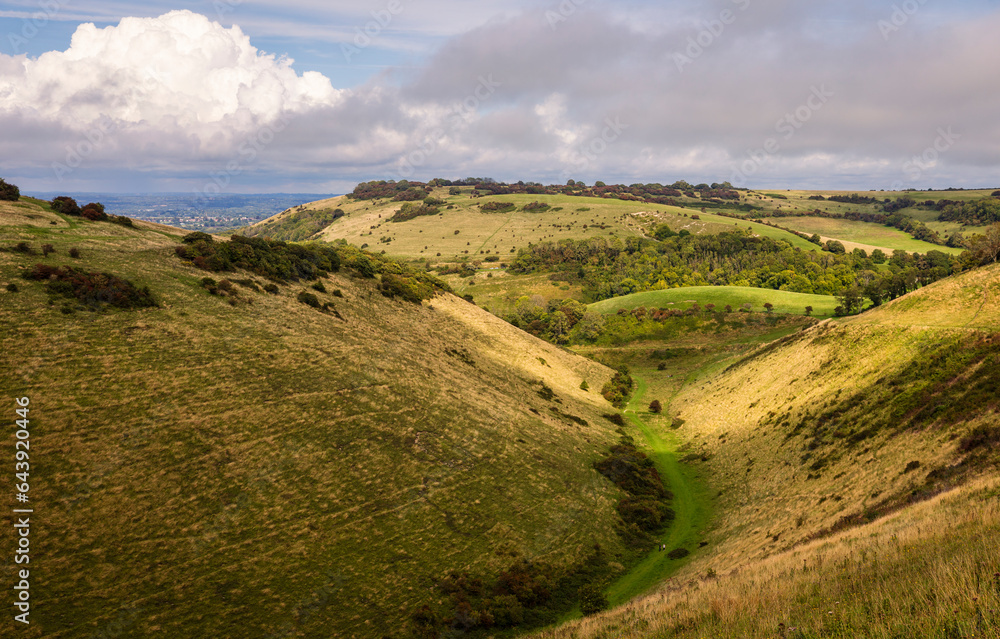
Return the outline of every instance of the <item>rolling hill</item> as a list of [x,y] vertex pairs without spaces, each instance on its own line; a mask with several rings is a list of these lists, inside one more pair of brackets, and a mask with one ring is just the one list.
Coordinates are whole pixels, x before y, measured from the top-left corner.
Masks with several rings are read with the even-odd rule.
[[[452,571],[487,578],[523,565],[554,578],[572,571],[600,545],[608,560],[622,560],[623,544],[616,531],[618,490],[592,466],[620,436],[603,416],[611,407],[595,390],[611,377],[611,370],[523,333],[447,292],[419,304],[383,295],[388,275],[372,278],[346,265],[313,281],[271,280],[247,271],[209,273],[176,256],[180,230],[143,223],[125,226],[57,214],[40,202],[0,204],[0,342],[1,390],[14,416],[13,397],[30,398],[30,499],[38,521],[32,531],[32,625],[17,632],[24,637],[145,636],[181,637],[408,636],[416,611],[447,599],[438,584]],[[14,584],[13,537],[2,536],[2,581]],[[74,279],[105,293],[74,298],[65,288]],[[0,624],[4,636],[15,634],[10,614]],[[120,309],[129,299],[143,301],[144,308]],[[24,279],[24,273],[46,273],[41,281]]]

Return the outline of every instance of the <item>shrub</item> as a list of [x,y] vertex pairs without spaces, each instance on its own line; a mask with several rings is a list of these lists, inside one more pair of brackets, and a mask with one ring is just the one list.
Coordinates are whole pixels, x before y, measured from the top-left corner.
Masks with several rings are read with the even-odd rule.
[[406,202],[401,207],[389,220],[391,222],[405,222],[423,216],[437,215],[441,210],[436,206],[431,205],[424,203],[418,205],[411,202]]
[[497,212],[499,213],[508,212],[516,208],[515,204],[507,202],[491,201],[480,205],[481,211],[485,213]]
[[592,583],[582,587],[579,593],[581,608],[581,613],[586,616],[601,612],[609,607],[608,599],[600,588]]
[[312,286],[313,289],[317,291],[322,293],[326,293],[327,291],[322,281],[316,281]]
[[69,251],[69,256],[72,258],[76,259],[80,258],[81,254],[80,250],[76,247],[72,247]]
[[988,446],[993,446],[1000,443],[1000,426],[993,426],[984,424],[976,427],[965,437],[961,440],[958,448],[962,452],[969,452],[981,447]]
[[184,236],[181,241],[186,244],[192,244],[199,241],[210,243],[214,242],[214,238],[209,234],[202,232],[193,232]]
[[107,221],[109,218],[107,214],[100,210],[88,207],[81,210],[80,215],[82,218],[92,221]]
[[73,198],[66,196],[60,196],[53,199],[49,206],[56,212],[71,216],[78,216],[81,214],[81,210],[79,206]]
[[624,408],[634,386],[634,381],[630,376],[627,367],[622,366],[615,374],[613,378],[606,383],[602,389],[602,395],[614,406],[618,408]]
[[6,290],[9,292],[16,293],[19,291],[18,286],[14,283],[8,283],[6,286]]
[[11,250],[13,252],[21,253],[30,255],[35,253],[35,251],[28,242],[23,241],[16,244]]
[[406,277],[385,272],[382,276],[379,288],[383,295],[390,298],[399,297],[407,301],[419,304],[423,299],[428,299],[434,295],[435,291],[431,285],[422,283],[417,281],[413,278]]
[[43,256],[47,257],[49,254],[57,252],[52,244],[43,244],[42,247]]
[[337,289],[333,291],[332,295],[335,297],[339,298],[343,298],[344,296],[341,290]]
[[603,417],[613,424],[623,427],[626,425],[625,419],[621,414],[617,413],[611,414],[604,414]]
[[17,186],[6,182],[4,179],[0,178],[0,200],[7,201],[18,201],[20,196],[19,189]]
[[675,548],[668,553],[668,558],[674,560],[682,559],[690,554],[688,550],[684,548]]
[[584,391],[589,391],[589,385],[587,381],[583,380],[580,385],[579,388]]
[[525,205],[522,210],[526,212],[543,212],[549,209],[550,205],[541,202],[535,201]]
[[666,362],[660,362],[657,367],[658,372],[659,371],[665,371],[668,367]]
[[322,307],[316,295],[305,291],[301,291],[297,297],[298,301],[312,307],[318,309]]
[[74,298],[96,310],[105,304],[124,309],[133,309],[159,306],[147,286],[140,289],[128,280],[109,273],[89,273],[69,266],[58,268],[38,264],[24,275],[25,279],[43,281],[47,281],[46,287],[50,295]]
[[654,399],[649,405],[649,411],[655,414],[660,414],[662,411],[662,406],[659,400]]
[[280,291],[278,286],[273,283],[269,283],[264,286],[264,291],[271,294],[279,294]]

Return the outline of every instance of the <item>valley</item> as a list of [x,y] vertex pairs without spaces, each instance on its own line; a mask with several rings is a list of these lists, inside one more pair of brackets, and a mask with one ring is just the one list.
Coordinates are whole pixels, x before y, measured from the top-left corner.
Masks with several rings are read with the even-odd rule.
[[[739,202],[769,215],[746,219],[747,210],[655,204],[561,193],[483,195],[473,188],[430,186],[420,214],[392,199],[336,198],[295,207],[228,240],[127,218],[86,218],[39,199],[0,204],[0,267],[6,396],[31,396],[46,481],[33,497],[49,508],[38,538],[64,578],[42,584],[35,595],[52,606],[33,636],[84,637],[125,618],[134,635],[182,636],[192,628],[220,636],[245,627],[267,636],[430,637],[780,636],[797,637],[983,636],[1000,621],[997,553],[981,543],[996,532],[1000,265],[972,265],[972,251],[919,241],[899,229],[843,218],[774,215],[818,203],[832,215],[847,206],[813,192],[741,192]],[[622,487],[636,470],[662,482],[667,498],[656,506]],[[948,582],[932,591],[918,571],[932,571]],[[663,507],[670,513],[660,524],[644,518]],[[609,458],[627,471],[597,472]]]

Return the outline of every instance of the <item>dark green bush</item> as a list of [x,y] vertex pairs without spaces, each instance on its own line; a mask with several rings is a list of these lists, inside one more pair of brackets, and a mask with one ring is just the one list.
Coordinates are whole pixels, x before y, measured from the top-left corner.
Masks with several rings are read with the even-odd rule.
[[675,548],[668,553],[668,558],[674,560],[681,559],[689,555],[690,553],[687,549],[683,548]]
[[305,291],[301,291],[297,297],[298,301],[314,308],[321,308],[321,305],[316,295]]
[[581,614],[588,616],[603,611],[609,607],[609,603],[607,598],[600,587],[594,584],[589,584],[580,589],[580,594]]
[[71,216],[80,216],[82,211],[79,206],[73,198],[66,196],[60,196],[53,199],[49,206],[56,212]]
[[0,178],[0,200],[7,201],[18,201],[20,196],[19,188],[15,185],[6,182],[4,179]]
[[74,298],[95,310],[101,308],[104,304],[124,309],[133,309],[159,306],[147,287],[138,288],[128,280],[109,273],[90,273],[67,266],[60,268],[51,267],[43,264],[38,264],[24,275],[25,279],[41,281],[45,281],[48,292],[53,295]]

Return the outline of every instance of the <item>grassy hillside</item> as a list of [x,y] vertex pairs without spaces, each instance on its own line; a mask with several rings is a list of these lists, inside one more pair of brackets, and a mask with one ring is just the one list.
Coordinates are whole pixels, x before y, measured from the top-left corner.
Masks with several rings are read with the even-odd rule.
[[[743,191],[739,201],[706,202],[698,197],[676,197],[677,207],[624,200],[567,195],[473,196],[473,187],[462,187],[460,195],[450,195],[447,186],[433,189],[432,195],[445,203],[437,216],[420,217],[404,222],[388,222],[404,203],[387,200],[353,200],[346,196],[298,206],[247,229],[247,234],[288,240],[321,239],[345,239],[358,246],[365,244],[401,258],[452,261],[463,258],[480,259],[492,254],[505,258],[512,250],[543,241],[595,237],[627,237],[650,232],[656,224],[667,223],[675,231],[687,230],[696,234],[717,233],[735,226],[748,227],[757,235],[783,239],[807,251],[817,247],[794,234],[747,218],[754,216],[739,207],[755,206],[765,216],[776,214],[771,224],[843,242],[849,251],[857,247],[870,252],[877,248],[890,255],[894,249],[924,253],[932,249],[955,254],[959,250],[918,240],[902,231],[870,223],[817,217],[783,217],[815,211],[837,214],[852,212],[875,213],[882,210],[878,204],[855,204],[810,198],[854,194],[834,191]],[[989,191],[862,192],[857,195],[881,201],[909,197],[918,202],[944,199],[968,201],[990,196]],[[983,230],[958,223],[937,221],[937,211],[908,207],[902,213],[921,221],[944,237],[959,232],[969,235]],[[511,204],[513,208],[496,212],[483,212],[481,207],[492,202]],[[533,201],[548,204],[548,210],[527,212],[522,208]]]
[[773,303],[773,312],[785,314],[805,314],[805,307],[812,306],[812,317],[831,317],[839,304],[837,297],[742,287],[721,286],[717,287],[690,287],[638,293],[606,300],[589,305],[588,310],[606,314],[616,313],[621,309],[631,310],[638,307],[686,310],[696,303],[703,307],[713,303],[720,311],[728,305],[735,311],[749,303],[753,312],[765,312],[764,303]]
[[902,231],[877,224],[840,219],[809,217],[778,218],[776,224],[804,233],[820,235],[823,240],[836,239],[844,243],[847,250],[861,248],[869,253],[877,247],[889,254],[894,250],[903,250],[909,252],[925,253],[932,250],[953,254],[960,254],[963,249],[936,245],[914,239]]
[[[252,226],[245,232],[249,235],[290,239],[305,223],[306,215],[321,218],[339,207],[345,214],[311,237],[328,241],[343,239],[357,246],[367,244],[371,250],[383,250],[396,257],[444,262],[465,258],[482,260],[491,255],[506,259],[530,243],[599,237],[633,237],[643,235],[657,224],[666,223],[677,232],[685,230],[695,234],[718,233],[738,224],[752,227],[756,233],[786,239],[794,245],[811,250],[817,247],[789,233],[755,223],[699,213],[698,199],[689,199],[690,209],[614,199],[589,198],[566,195],[514,195],[471,197],[472,188],[464,187],[461,195],[449,196],[449,188],[434,188],[432,196],[445,202],[438,215],[418,217],[404,222],[388,221],[404,203],[385,200],[354,201],[346,196],[304,205]],[[500,212],[484,212],[481,207],[492,202],[513,204],[513,209]],[[540,211],[525,211],[523,207],[534,202],[545,204],[550,208]]]
[[[546,637],[602,637],[610,634],[643,637],[760,636],[811,637],[898,637],[987,636],[1000,620],[1000,558],[986,540],[996,537],[1000,428],[1000,377],[1000,314],[996,308],[1000,282],[1000,266],[992,266],[940,282],[856,317],[829,321],[784,336],[749,353],[673,345],[670,351],[638,346],[626,351],[638,364],[632,370],[649,381],[646,396],[661,399],[666,414],[652,425],[670,430],[684,442],[680,450],[713,487],[717,517],[692,560],[657,592],[613,611],[545,633]],[[654,362],[669,354],[662,371]]]
[[[180,231],[140,223],[137,229],[67,217],[25,201],[0,209],[1,395],[31,399],[31,503],[39,517],[32,531],[32,626],[17,631],[25,637],[142,636],[324,636],[361,637],[406,636],[413,613],[421,605],[446,603],[437,582],[452,570],[488,577],[531,559],[555,576],[584,559],[599,542],[609,562],[621,559],[614,504],[619,492],[591,466],[619,436],[601,415],[611,408],[597,392],[580,390],[583,380],[598,390],[611,374],[602,366],[524,334],[462,300],[444,294],[420,305],[380,296],[377,282],[344,269],[323,278],[326,294],[301,283],[280,283],[278,295],[259,291],[268,281],[245,272],[209,274],[175,257]],[[46,292],[46,282],[24,280],[21,275],[38,263],[111,273],[149,290],[159,306],[137,310],[91,310]],[[1,580],[14,583],[12,535],[0,535]],[[227,297],[210,294],[200,281],[207,275],[241,281]],[[323,313],[296,300],[306,290],[335,309]],[[2,635],[14,634],[10,614],[0,624]],[[34,254],[16,250],[23,241]]]

